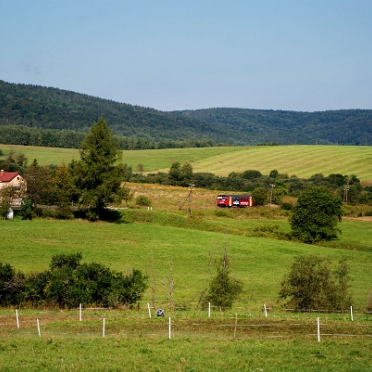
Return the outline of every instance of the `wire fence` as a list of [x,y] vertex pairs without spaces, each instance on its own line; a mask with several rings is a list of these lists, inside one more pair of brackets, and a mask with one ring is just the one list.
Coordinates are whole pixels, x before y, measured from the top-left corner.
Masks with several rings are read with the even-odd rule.
[[264,338],[303,338],[316,339],[319,343],[323,338],[336,337],[372,337],[372,317],[367,313],[334,313],[294,312],[289,309],[279,312],[275,312],[264,306],[261,312],[256,314],[244,311],[235,314],[218,311],[212,306],[206,311],[195,313],[177,311],[167,314],[163,311],[159,312],[148,304],[147,309],[122,311],[105,308],[85,308],[81,306],[77,309],[58,311],[49,311],[15,310],[2,315],[0,310],[0,337],[34,336],[41,337],[118,337],[179,338],[212,338],[235,339]]

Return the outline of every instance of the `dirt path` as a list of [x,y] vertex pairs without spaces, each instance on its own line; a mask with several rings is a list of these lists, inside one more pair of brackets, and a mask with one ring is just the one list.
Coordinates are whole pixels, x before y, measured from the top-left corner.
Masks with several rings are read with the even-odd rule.
[[355,220],[368,222],[372,222],[372,216],[366,216],[362,217],[343,217],[343,219],[351,220]]

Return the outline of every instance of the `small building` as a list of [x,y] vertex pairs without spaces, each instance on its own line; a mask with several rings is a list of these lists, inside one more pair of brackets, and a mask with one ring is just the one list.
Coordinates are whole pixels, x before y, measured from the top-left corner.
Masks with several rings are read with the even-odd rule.
[[7,172],[3,170],[0,170],[0,193],[3,188],[11,187],[14,192],[14,195],[11,202],[12,209],[19,209],[26,190],[26,182],[24,178],[17,172]]

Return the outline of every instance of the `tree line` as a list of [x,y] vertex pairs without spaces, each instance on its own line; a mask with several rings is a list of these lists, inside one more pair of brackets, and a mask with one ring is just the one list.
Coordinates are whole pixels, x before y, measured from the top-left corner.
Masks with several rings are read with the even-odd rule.
[[[80,131],[61,129],[63,130],[43,129],[18,125],[0,125],[0,133],[1,143],[7,145],[39,146],[44,147],[69,148],[80,148],[81,143],[85,137],[86,133]],[[181,140],[163,139],[156,141],[146,138],[132,136],[128,137],[118,135],[114,136],[117,140],[121,150],[163,149],[168,148],[181,148],[204,147],[212,147],[217,145],[213,140],[207,139],[191,139]]]
[[310,187],[317,186],[322,186],[332,191],[337,195],[345,202],[351,205],[368,204],[372,203],[372,186],[367,186],[363,187],[356,175],[331,174],[327,176],[320,173],[312,175],[309,179],[299,178],[295,176],[290,177],[286,174],[279,173],[276,169],[272,170],[268,175],[263,175],[259,170],[247,170],[243,172],[232,172],[227,176],[218,176],[212,173],[202,172],[193,172],[192,165],[188,163],[175,162],[171,164],[169,172],[162,172],[143,174],[130,172],[129,182],[164,184],[167,185],[188,187],[191,183],[196,187],[224,191],[228,191],[252,193],[255,199],[255,205],[265,205],[270,202],[274,204],[283,205],[282,200],[285,195],[297,197],[304,191]]

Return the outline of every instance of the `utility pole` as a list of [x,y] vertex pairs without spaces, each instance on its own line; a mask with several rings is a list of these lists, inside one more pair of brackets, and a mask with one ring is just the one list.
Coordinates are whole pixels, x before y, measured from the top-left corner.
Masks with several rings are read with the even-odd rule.
[[270,187],[271,185],[270,200],[270,204],[272,204],[273,189],[275,188],[275,184],[271,184]]
[[188,204],[187,213],[190,213],[190,215],[192,214],[191,203],[191,197],[193,190],[194,184],[190,184],[189,187],[190,187],[188,196],[187,196],[185,200],[179,208],[180,211],[184,205],[187,201]]
[[349,178],[347,175],[346,179],[346,183],[344,187],[344,201],[347,205],[348,201],[348,192],[350,188],[349,183]]

